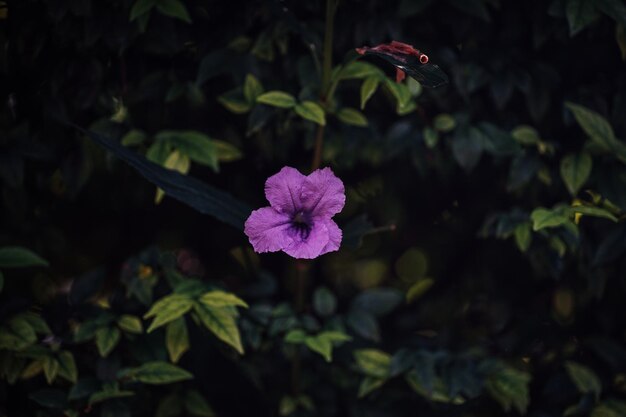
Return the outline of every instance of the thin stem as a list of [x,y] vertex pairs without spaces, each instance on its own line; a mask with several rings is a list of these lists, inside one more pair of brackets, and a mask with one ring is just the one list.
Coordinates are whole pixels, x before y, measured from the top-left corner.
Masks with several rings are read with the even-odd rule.
[[[326,0],[326,20],[324,40],[323,50],[322,79],[322,83],[320,93],[320,101],[324,107],[328,100],[331,87],[330,79],[332,70],[332,48],[334,24],[335,13],[337,4],[337,0]],[[325,130],[325,126],[318,125],[316,134],[314,151],[311,168],[312,172],[320,167],[323,148],[323,142]]]

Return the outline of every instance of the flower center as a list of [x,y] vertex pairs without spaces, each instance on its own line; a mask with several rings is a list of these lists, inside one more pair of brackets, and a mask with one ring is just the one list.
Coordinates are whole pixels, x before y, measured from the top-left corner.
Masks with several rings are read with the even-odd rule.
[[311,226],[309,217],[305,212],[300,211],[295,214],[292,218],[292,226],[297,235],[303,240],[307,239],[311,231],[312,226]]

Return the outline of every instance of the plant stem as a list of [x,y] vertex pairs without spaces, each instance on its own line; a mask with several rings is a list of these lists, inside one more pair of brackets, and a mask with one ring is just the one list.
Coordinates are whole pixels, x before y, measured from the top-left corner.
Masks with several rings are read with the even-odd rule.
[[[320,93],[320,101],[323,107],[327,103],[330,86],[330,79],[332,68],[332,49],[334,22],[336,7],[336,0],[326,0],[326,20],[323,49],[322,53],[323,57],[322,72],[321,76],[322,82]],[[323,148],[323,142],[325,130],[325,126],[318,125],[316,134],[314,152],[311,168],[312,172],[320,167]]]
[[[320,102],[325,108],[331,90],[332,52],[333,30],[335,13],[338,0],[326,0],[326,21],[324,38],[322,72],[321,77],[322,83],[320,91]],[[305,310],[306,292],[309,270],[309,264],[305,261],[297,260],[295,264],[296,270],[296,280],[295,284],[293,304],[296,314],[300,314]],[[294,354],[291,360],[292,370],[291,376],[292,392],[295,398],[301,394],[301,369],[302,367],[299,346],[296,346]],[[314,152],[311,167],[311,171],[318,169],[321,163],[325,126],[318,125],[316,133]]]

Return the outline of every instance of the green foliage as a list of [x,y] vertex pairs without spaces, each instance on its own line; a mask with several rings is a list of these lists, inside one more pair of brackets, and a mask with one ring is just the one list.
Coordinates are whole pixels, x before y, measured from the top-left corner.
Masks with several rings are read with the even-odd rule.
[[[0,72],[7,86],[0,111],[0,231],[0,415],[137,417],[212,416],[453,416],[623,416],[626,355],[623,333],[626,255],[626,72],[626,7],[621,0],[527,2],[396,0],[387,3],[354,1],[304,2],[217,2],[172,0],[50,1],[0,2]],[[342,232],[341,249],[311,261],[294,261],[282,254],[255,254],[242,230],[251,210],[267,205],[263,190],[266,178],[289,165],[308,175],[317,136],[322,138],[321,167],[330,167],[346,186],[346,207],[334,217]],[[358,55],[353,49],[395,39],[415,45],[451,78],[448,85],[431,90],[409,76],[397,83],[395,68],[378,57]],[[325,25],[336,9],[333,36]]]

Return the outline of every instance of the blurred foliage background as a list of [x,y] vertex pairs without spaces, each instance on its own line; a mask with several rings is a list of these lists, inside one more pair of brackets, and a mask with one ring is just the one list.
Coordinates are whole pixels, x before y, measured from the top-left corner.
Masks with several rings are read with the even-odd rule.
[[[1,72],[0,149],[0,415],[75,416],[402,416],[626,416],[626,308],[626,142],[626,6],[622,0],[501,1],[497,0],[343,0],[339,2],[168,0],[25,0],[0,3]],[[322,166],[330,166],[346,185],[347,206],[336,218],[345,235],[341,251],[298,265],[283,253],[255,255],[228,208],[204,215],[169,197],[67,121],[119,142],[134,153],[233,195],[239,209],[264,206],[263,181],[287,164],[308,172],[318,127],[324,124]],[[427,90],[411,79],[396,84],[393,67],[372,57],[354,61],[354,48],[394,40],[414,44],[451,77],[448,86]],[[333,67],[325,73],[324,36],[330,41]],[[337,6],[333,36],[325,25]]]

